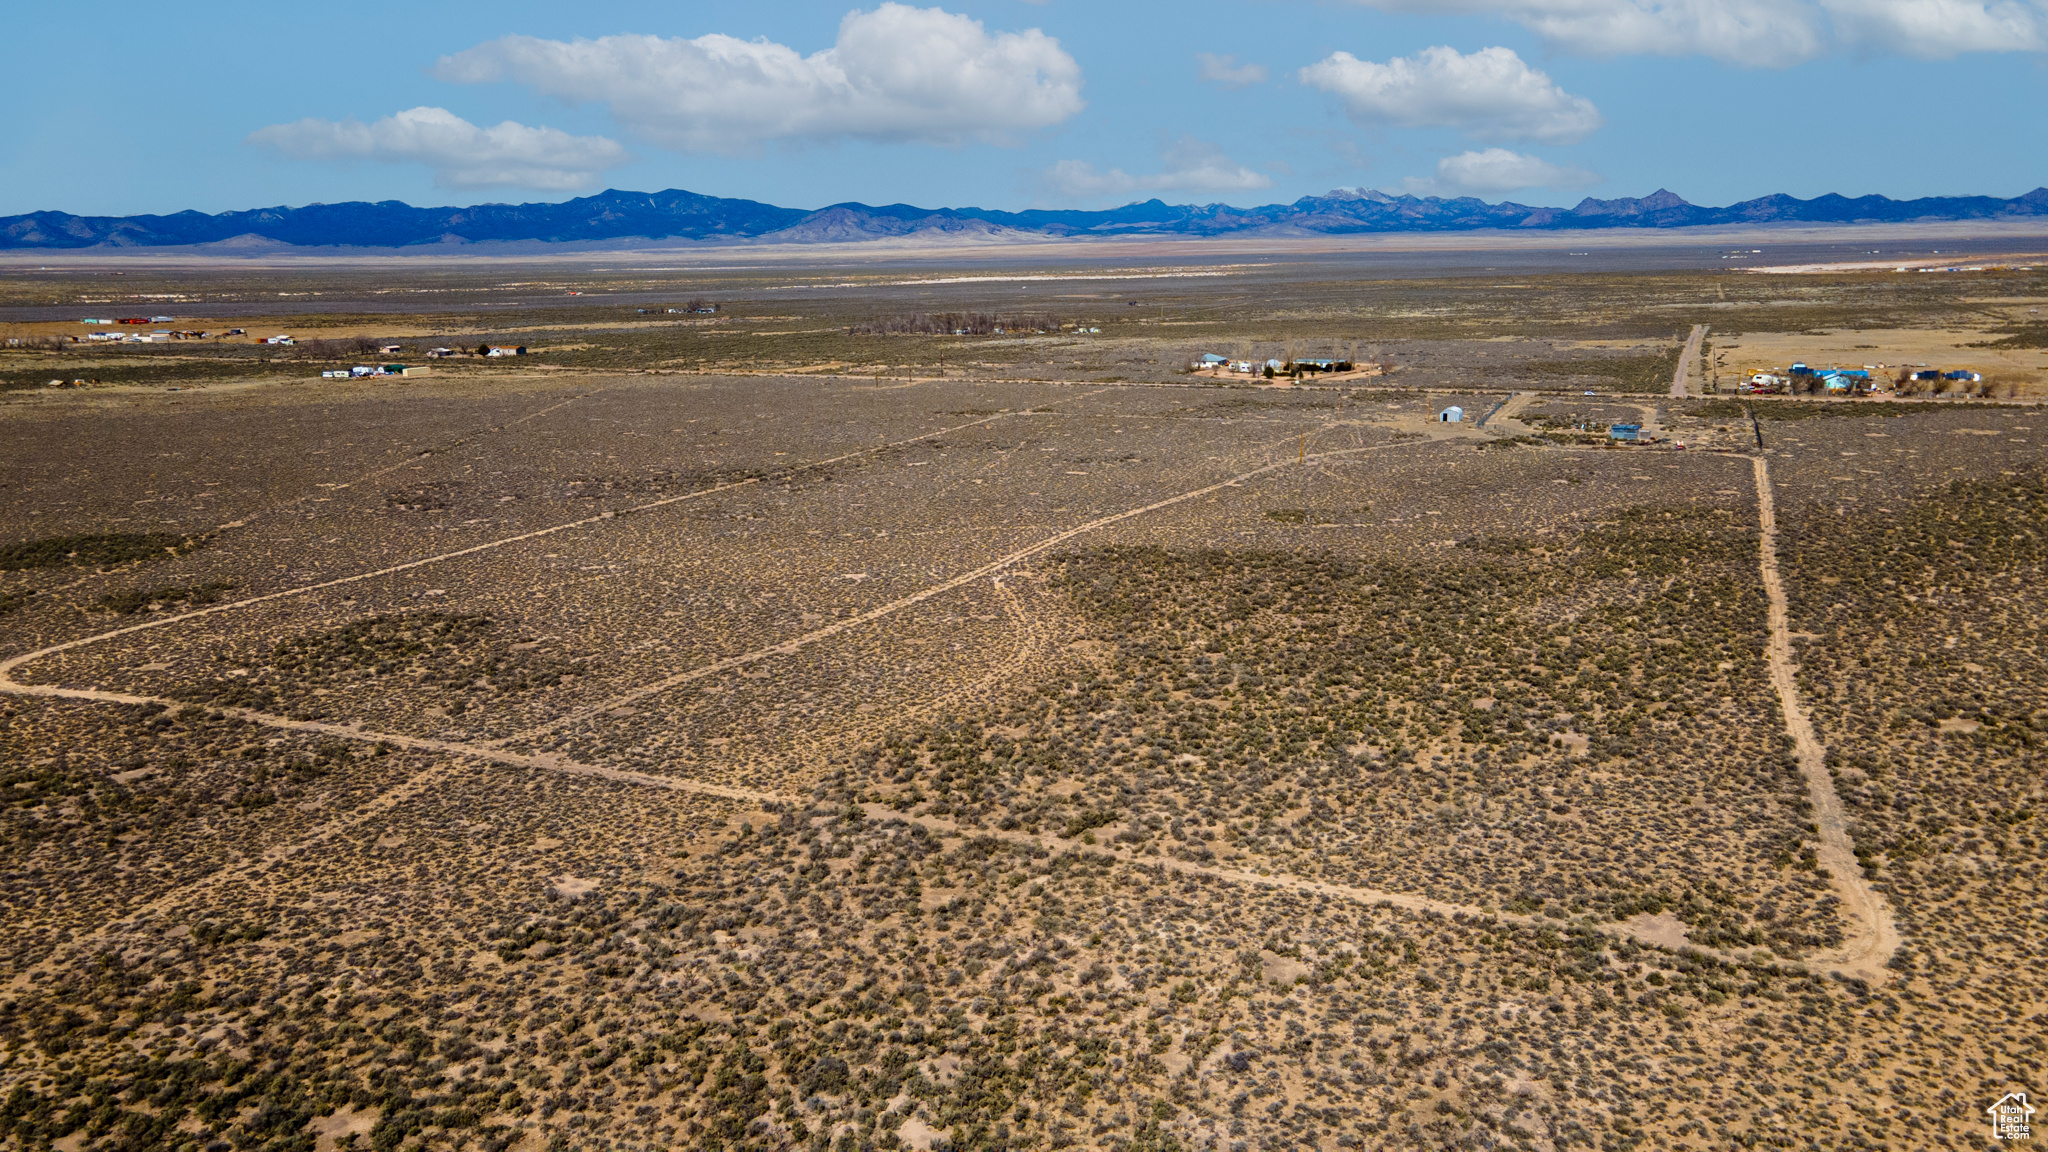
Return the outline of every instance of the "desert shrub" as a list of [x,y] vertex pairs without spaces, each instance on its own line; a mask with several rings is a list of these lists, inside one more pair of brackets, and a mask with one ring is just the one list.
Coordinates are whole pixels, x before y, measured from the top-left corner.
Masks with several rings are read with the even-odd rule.
[[1532,361],[1517,366],[1516,371],[1536,376],[1605,378],[1615,382],[1621,392],[1662,394],[1669,389],[1682,349],[1675,346],[1664,352],[1626,356],[1596,357]]
[[73,566],[78,567],[101,567],[162,558],[191,551],[203,545],[206,537],[161,533],[119,533],[45,537],[41,539],[0,546],[0,571]]

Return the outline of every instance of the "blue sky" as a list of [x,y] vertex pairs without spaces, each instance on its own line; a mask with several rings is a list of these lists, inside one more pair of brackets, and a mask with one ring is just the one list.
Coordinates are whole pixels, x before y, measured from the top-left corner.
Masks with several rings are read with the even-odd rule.
[[395,198],[419,205],[560,199],[605,188],[679,188],[808,208],[845,200],[1002,208],[1102,206],[1147,198],[1252,205],[1352,186],[1554,205],[1669,188],[1697,204],[1722,204],[1767,193],[2018,194],[2048,182],[2048,0],[1188,0],[1172,5],[1070,0],[950,0],[936,7],[811,2],[542,4],[362,0],[348,5],[262,4],[35,6],[9,18],[15,52],[0,83],[14,140],[0,156],[0,215],[45,209],[108,215]]

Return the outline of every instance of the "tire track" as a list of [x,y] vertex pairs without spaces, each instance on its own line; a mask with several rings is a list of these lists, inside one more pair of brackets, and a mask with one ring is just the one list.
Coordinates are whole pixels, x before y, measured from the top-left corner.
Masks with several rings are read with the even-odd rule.
[[[1271,463],[1211,484],[1137,507],[1089,520],[941,582],[847,618],[781,642],[680,672],[598,703],[592,704],[491,743],[497,746],[536,739],[610,711],[675,688],[777,656],[792,654],[813,644],[888,617],[897,612],[998,573],[1018,563],[1044,553],[1080,535],[1240,485],[1259,476],[1308,463],[1405,446],[1397,443],[1342,449]],[[0,675],[8,668],[0,663]]]
[[[467,760],[767,806],[788,806],[807,811],[813,797],[708,783],[583,763],[552,754],[521,754],[490,746],[378,732],[347,725],[288,719],[242,709],[219,709],[225,715],[272,728],[440,754],[450,757],[392,786],[304,837],[167,891],[146,904],[66,943],[67,956],[151,917],[324,844],[427,791]],[[1227,883],[1300,891],[1426,915],[1504,923],[1532,929],[1563,926],[1539,917],[1494,911],[1424,896],[1304,878],[1284,872],[1263,873],[1201,864],[1173,857],[1143,855],[1124,848],[1067,843],[1046,835],[968,827],[942,818],[902,814],[880,803],[858,805],[869,820],[917,825],[947,837],[971,840],[992,839],[1052,853],[1085,853]],[[34,695],[101,702],[196,707],[173,701],[90,690],[50,688]],[[1592,926],[1598,933],[1670,952],[1653,934],[1621,922]],[[18,991],[61,964],[56,953],[20,971],[9,984]],[[1689,945],[1683,949],[1732,963],[1742,959],[1724,951]]]
[[1029,613],[1009,582],[1019,574],[1009,573],[991,580],[995,598],[1010,618],[1014,642],[1003,660],[977,675],[945,686],[913,705],[885,714],[849,713],[841,725],[816,728],[792,739],[787,751],[778,753],[771,748],[749,748],[736,753],[728,746],[727,764],[744,769],[769,770],[784,778],[802,778],[806,767],[825,763],[832,754],[848,746],[878,739],[892,726],[931,719],[943,711],[987,701],[995,688],[1032,674],[1033,670],[1052,662],[1044,627]]
[[[1887,904],[1862,878],[1846,829],[1845,812],[1827,774],[1824,751],[1798,701],[1789,639],[1789,612],[1777,560],[1774,507],[1766,460],[1751,458],[1759,501],[1760,569],[1770,605],[1768,661],[1821,830],[1821,857],[1856,932],[1841,949],[1812,958],[1807,966],[1881,984],[1899,941]],[[470,743],[364,730],[360,726],[293,720],[243,709],[220,709],[225,714],[263,726],[445,755],[451,758],[401,782],[295,842],[173,890],[83,937],[86,944],[181,900],[310,849],[422,793],[464,759],[763,805],[810,806],[811,798],[584,764],[556,754],[509,752],[502,741]],[[1106,847],[1083,847],[1028,833],[964,828],[949,820],[908,816],[877,803],[860,808],[872,820],[909,822],[954,837],[995,839],[1053,852],[1083,851],[1223,882],[1289,889],[1425,914],[1511,924],[1528,929],[1558,925],[1542,918],[1498,912],[1422,896],[1304,878],[1285,873],[1256,873]],[[966,573],[829,627],[689,671],[520,735],[544,733],[676,685],[786,653],[983,578],[1083,534],[1247,482],[1298,463],[1283,459],[1186,492],[1077,525]],[[35,658],[150,627],[393,572],[605,519],[600,516],[359,576],[255,598],[59,645],[0,663],[0,691],[49,698],[184,708],[184,703],[147,696],[17,683],[10,672]],[[1669,951],[1651,932],[1621,923],[1593,925],[1595,932]],[[1315,463],[1403,445],[1384,444],[1318,453]],[[1721,950],[1689,945],[1682,950],[1737,964],[1745,958]],[[755,481],[751,480],[653,502],[651,508]],[[16,976],[16,986],[55,961],[52,957]],[[943,434],[943,430],[896,443],[908,443]]]
[[[246,607],[400,573],[607,521],[622,515],[640,513],[759,483],[761,478],[753,477],[665,498],[447,552],[377,570],[229,602],[79,638],[0,660],[0,693],[35,694],[12,678],[15,670],[45,657],[123,636]],[[955,432],[1021,413],[1000,413],[986,418],[822,460],[791,466],[791,473],[825,467],[857,457]]]
[[[209,535],[244,527],[253,519],[298,507],[316,498],[321,491],[331,492],[345,490],[413,465],[426,456],[445,452],[482,436],[500,432],[546,415],[590,395],[582,393],[502,425],[461,436],[436,449],[409,456],[397,463],[357,475],[350,480],[330,485],[316,485],[316,489],[291,499],[278,501],[253,510],[234,520],[219,525],[202,535]],[[50,594],[70,591],[105,577],[127,573],[135,568],[132,564],[90,573],[70,582],[49,589]]]
[[1787,732],[1794,741],[1796,759],[1805,778],[1820,842],[1818,854],[1853,932],[1841,948],[1814,957],[1812,964],[1875,984],[1883,984],[1889,973],[1885,966],[1899,948],[1900,940],[1888,902],[1868,884],[1848,833],[1846,813],[1828,771],[1825,752],[1798,697],[1789,630],[1789,607],[1777,558],[1774,498],[1766,459],[1751,457],[1759,507],[1761,576],[1769,602],[1767,658],[1770,678],[1779,698]]

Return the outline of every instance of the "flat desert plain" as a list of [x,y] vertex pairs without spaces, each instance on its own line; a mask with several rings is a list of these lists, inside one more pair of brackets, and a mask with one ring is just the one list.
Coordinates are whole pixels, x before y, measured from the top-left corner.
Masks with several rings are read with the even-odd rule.
[[[319,311],[223,273],[172,269],[120,292],[187,292],[180,329],[261,315],[309,340],[279,351],[201,341],[101,350],[43,342],[105,279],[17,280],[0,419],[0,1146],[12,1149],[636,1149],[1981,1148],[2001,1096],[2042,1089],[2044,606],[2048,487],[2036,366],[1911,399],[1709,396],[1723,352],[1816,347],[1812,333],[1930,333],[2026,351],[2048,280],[2018,270],[1978,278],[1535,272],[1515,278],[1371,279],[1325,263],[1115,287],[1070,280],[788,288],[789,271],[576,274],[405,282],[446,298],[409,312],[373,298],[356,272],[294,273]],[[532,334],[527,357],[438,361],[433,376],[321,380],[371,343]],[[1184,369],[1199,351],[1381,364],[1373,378],[1197,379]],[[940,314],[1002,317],[1000,337],[905,332]],[[703,297],[719,312],[672,324],[670,303]],[[1656,443],[1616,444],[1614,424],[1641,423]]]

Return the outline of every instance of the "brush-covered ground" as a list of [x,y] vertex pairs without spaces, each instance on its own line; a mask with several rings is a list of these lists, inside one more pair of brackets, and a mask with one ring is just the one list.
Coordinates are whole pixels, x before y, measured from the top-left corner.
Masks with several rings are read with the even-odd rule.
[[1762,672],[1754,533],[1731,508],[1632,507],[1578,531],[1537,538],[1480,536],[1432,566],[1289,553],[1112,549],[1067,556],[1057,577],[1092,623],[1080,674],[1003,709],[901,730],[834,779],[832,798],[878,803],[971,826],[1103,839],[1154,854],[1432,896],[1462,904],[1598,919],[1675,912],[1696,944],[1768,947],[1787,958],[1840,940],[1825,885],[1799,866],[1807,802],[1775,736],[1774,701]]
[[[162,704],[0,697],[0,1149],[217,1151],[720,1150],[1978,1148],[1986,1104],[2039,1085],[2041,626],[2043,483],[2030,410],[1955,407],[1765,422],[1804,693],[1854,819],[1854,842],[1907,939],[1883,984],[1833,978],[1812,965],[1845,935],[1764,659],[1767,622],[1750,460],[1718,453],[1593,447],[1433,422],[1445,400],[1482,414],[1501,395],[986,383],[632,376],[476,381],[105,405],[86,396],[9,408],[0,458],[0,657],[96,637],[14,670],[19,682],[161,698]],[[1609,330],[1607,288],[1552,283],[1537,335],[1653,357],[1648,320]],[[1489,356],[1448,290],[1409,296],[1404,322]],[[1735,420],[1687,402],[1632,401],[1689,436]],[[1534,411],[1561,426],[1611,420],[1624,405],[1571,398]],[[1939,302],[1898,287],[1890,320]]]
[[1211,881],[1079,850],[1057,854],[873,817],[829,803],[750,813],[616,783],[449,767],[417,795],[276,866],[241,866],[110,931],[80,930],[53,966],[4,1002],[11,1091],[1,1108],[11,1146],[170,1147],[766,1148],[1363,1147],[1719,1147],[1741,1136],[1859,1132],[1837,1101],[1876,1070],[1860,1046],[1884,1021],[1853,990],[1772,962],[1728,965],[1616,941],[1567,923],[1534,929],[1392,911],[1341,898]]

